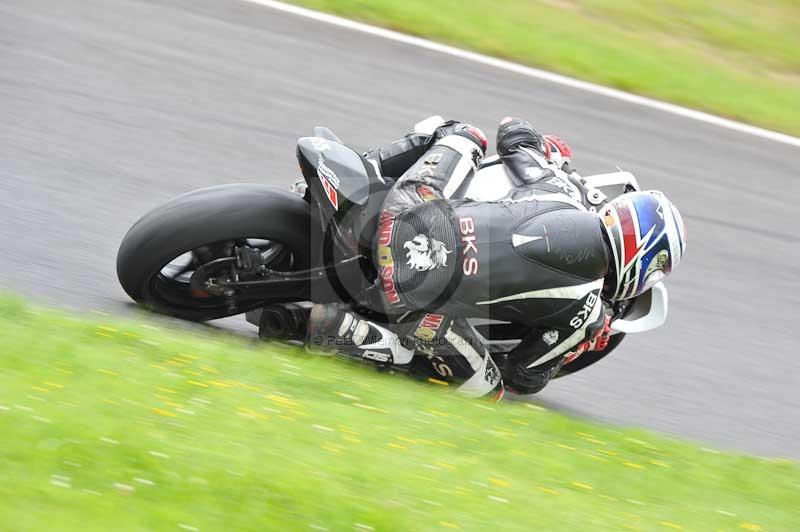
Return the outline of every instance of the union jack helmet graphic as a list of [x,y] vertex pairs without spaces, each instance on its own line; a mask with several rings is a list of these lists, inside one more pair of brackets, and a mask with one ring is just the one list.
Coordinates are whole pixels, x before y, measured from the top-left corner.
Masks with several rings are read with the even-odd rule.
[[633,298],[645,292],[668,275],[678,266],[686,247],[686,230],[681,216],[676,207],[660,191],[637,191],[619,196],[607,204],[601,214],[612,252],[610,282],[605,286],[611,300],[621,300]]

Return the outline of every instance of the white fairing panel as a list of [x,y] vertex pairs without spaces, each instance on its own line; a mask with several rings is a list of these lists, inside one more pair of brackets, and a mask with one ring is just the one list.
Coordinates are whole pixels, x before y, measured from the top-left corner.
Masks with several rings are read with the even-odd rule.
[[[492,201],[497,200],[507,195],[513,185],[502,164],[490,164],[497,160],[497,156],[492,156],[485,160],[482,167],[477,171],[465,195],[469,199],[481,201]],[[591,189],[598,189],[605,197],[613,198],[623,193],[629,187],[635,190],[641,190],[634,175],[625,171],[619,171],[611,173],[588,176],[583,176],[587,186]]]
[[438,115],[433,115],[415,124],[414,128],[414,132],[427,135],[432,135],[436,129],[440,126],[445,122],[444,118]]
[[[512,184],[502,164],[493,164],[488,166],[484,166],[476,172],[465,194],[466,198],[481,201],[491,201],[498,200],[506,196],[512,188]],[[495,156],[486,160],[496,159]]]
[[[477,200],[490,201],[499,199],[505,196],[513,186],[502,164],[492,164],[498,161],[498,156],[494,155],[484,159],[482,166],[476,173],[465,195],[466,198]],[[607,197],[612,198],[625,192],[626,187],[631,187],[635,190],[641,190],[635,177],[630,172],[621,171],[584,177],[587,187],[599,189]],[[432,135],[438,127],[445,122],[444,118],[438,115],[434,115],[416,123],[413,130],[417,133]]]

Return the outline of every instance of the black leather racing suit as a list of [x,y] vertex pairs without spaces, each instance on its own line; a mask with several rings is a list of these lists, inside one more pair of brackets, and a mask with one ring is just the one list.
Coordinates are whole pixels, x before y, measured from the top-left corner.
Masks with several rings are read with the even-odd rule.
[[[528,123],[517,120],[502,125],[498,131],[498,155],[515,187],[507,197],[496,201],[475,201],[452,199],[484,157],[479,141],[453,134],[454,123],[448,123],[433,135],[411,134],[389,145],[372,150],[364,156],[376,162],[384,177],[400,176],[384,201],[374,253],[382,284],[385,309],[396,321],[392,328],[415,343],[414,365],[427,367],[435,378],[461,381],[469,394],[480,395],[490,392],[499,382],[498,370],[506,387],[523,394],[539,392],[560,368],[567,354],[601,327],[606,314],[600,295],[610,262],[600,220],[588,203],[582,181],[549,164],[542,154],[542,138]],[[479,317],[523,324],[529,332],[498,369],[466,318]]]

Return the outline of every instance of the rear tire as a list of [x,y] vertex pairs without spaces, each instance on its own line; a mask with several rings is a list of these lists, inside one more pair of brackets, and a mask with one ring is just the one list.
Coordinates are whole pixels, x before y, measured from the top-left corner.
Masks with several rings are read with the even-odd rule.
[[295,270],[311,267],[311,210],[309,204],[295,194],[271,186],[255,184],[232,184],[212,187],[184,194],[151,211],[134,224],[122,240],[117,258],[117,272],[120,283],[128,295],[137,302],[157,312],[195,321],[206,321],[240,313],[265,304],[264,299],[248,300],[245,294],[235,297],[235,308],[231,308],[230,301],[220,296],[196,294],[189,289],[188,282],[169,287],[171,291],[165,291],[169,283],[180,283],[169,279],[162,271],[173,260],[195,250],[201,249],[225,256],[236,242],[242,242],[246,239],[261,239],[282,244],[280,263],[269,267],[280,270]]

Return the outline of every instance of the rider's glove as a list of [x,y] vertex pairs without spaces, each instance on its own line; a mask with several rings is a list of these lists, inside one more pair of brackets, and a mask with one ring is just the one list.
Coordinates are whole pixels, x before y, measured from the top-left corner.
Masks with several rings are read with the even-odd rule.
[[435,130],[433,138],[437,141],[447,136],[452,135],[462,136],[477,144],[482,150],[484,156],[488,146],[488,140],[484,133],[479,128],[457,121],[451,120],[446,122]]
[[573,350],[567,353],[564,358],[565,363],[569,363],[587,351],[601,351],[606,348],[610,339],[611,331],[610,325],[611,319],[609,316],[605,316],[603,320],[598,325],[590,326],[588,335],[589,339],[580,344]]
[[510,150],[520,145],[534,149],[541,155],[545,155],[545,145],[543,136],[528,122],[519,118],[506,117],[499,123],[497,135],[497,151],[501,156],[508,154]]
[[609,342],[611,334],[611,329],[610,325],[611,321],[611,316],[605,316],[602,323],[594,335],[594,336],[587,351],[601,351],[605,349]]

